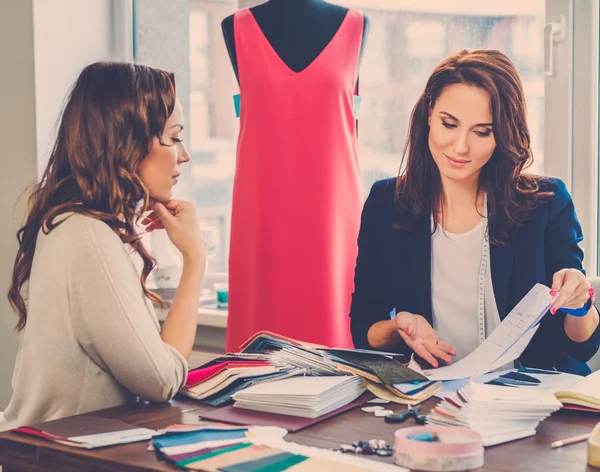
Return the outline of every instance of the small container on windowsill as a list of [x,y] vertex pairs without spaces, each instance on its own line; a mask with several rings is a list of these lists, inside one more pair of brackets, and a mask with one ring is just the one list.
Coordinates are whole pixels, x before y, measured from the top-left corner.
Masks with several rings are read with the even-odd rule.
[[224,308],[228,307],[228,282],[222,282],[220,283],[214,283],[214,288],[216,293],[217,301],[217,307]]

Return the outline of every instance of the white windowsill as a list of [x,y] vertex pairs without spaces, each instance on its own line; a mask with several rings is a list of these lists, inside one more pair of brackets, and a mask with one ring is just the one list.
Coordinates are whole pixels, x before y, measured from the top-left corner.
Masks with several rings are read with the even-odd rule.
[[[226,329],[227,321],[228,312],[225,310],[200,307],[198,311],[198,326],[206,326]],[[155,307],[157,316],[159,320],[164,321],[168,312],[169,308],[168,305],[164,310],[159,307]]]
[[[202,303],[211,302],[203,297],[198,312],[198,326],[205,326],[225,329],[227,325],[227,321],[228,313],[227,309],[220,309],[203,306]],[[150,288],[155,291],[164,298],[167,306],[163,309],[155,304],[155,309],[158,319],[163,322],[166,317],[170,306],[169,300],[172,299],[174,288],[164,288],[162,293],[160,288],[152,287]],[[204,276],[203,284],[203,288],[212,290],[214,283],[228,281],[228,274],[224,273],[207,272]],[[212,307],[216,306],[216,296],[213,289],[212,296]],[[170,292],[170,295],[163,292],[165,291]]]

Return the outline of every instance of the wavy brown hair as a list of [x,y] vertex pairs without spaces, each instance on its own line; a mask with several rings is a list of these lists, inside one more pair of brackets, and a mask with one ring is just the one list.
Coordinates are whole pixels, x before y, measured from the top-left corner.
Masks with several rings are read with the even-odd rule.
[[154,136],[160,139],[167,120],[174,110],[176,99],[174,75],[168,72],[136,64],[112,62],[99,62],[87,66],[81,73],[71,90],[59,122],[56,140],[46,168],[39,182],[34,185],[28,201],[28,209],[24,225],[17,233],[19,248],[16,256],[8,299],[19,318],[16,329],[23,330],[27,320],[27,307],[22,294],[22,287],[29,279],[36,246],[36,238],[41,229],[46,235],[60,223],[54,221],[57,216],[69,212],[81,214],[103,221],[119,236],[123,243],[131,246],[141,257],[144,263],[141,278],[142,289],[149,299],[163,305],[162,298],[146,288],[145,281],[157,263],[145,248],[135,230],[134,223],[148,205],[149,193],[138,172],[140,162],[148,155]]
[[[540,190],[541,177],[521,173],[533,163],[528,126],[526,120],[526,104],[521,80],[514,65],[508,57],[499,51],[481,49],[477,50],[463,50],[446,58],[435,68],[428,81],[412,112],[407,139],[404,150],[401,169],[397,180],[395,193],[396,207],[401,216],[401,220],[409,223],[395,225],[398,229],[410,230],[422,212],[438,214],[443,210],[443,192],[439,170],[431,154],[428,143],[429,133],[428,119],[430,110],[446,87],[455,84],[471,85],[489,92],[493,127],[496,146],[491,158],[482,168],[478,184],[478,195],[481,190],[487,192],[489,213],[489,239],[496,244],[502,244],[515,228],[522,224],[539,202],[548,198],[553,193]],[[436,218],[433,232],[437,225]]]

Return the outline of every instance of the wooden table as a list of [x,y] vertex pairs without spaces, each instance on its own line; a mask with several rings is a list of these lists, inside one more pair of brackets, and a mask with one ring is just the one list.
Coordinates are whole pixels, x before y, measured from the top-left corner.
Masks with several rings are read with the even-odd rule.
[[[156,459],[153,453],[147,451],[145,443],[136,443],[93,450],[83,450],[13,433],[0,433],[0,462],[4,472],[47,471],[166,471],[181,470]],[[589,432],[599,420],[600,416],[576,412],[559,411],[541,423],[536,436],[489,448],[485,452],[485,471],[569,472],[600,471],[587,466],[586,442],[552,450],[549,445],[552,441]],[[404,425],[388,425],[383,419],[356,409],[296,433],[286,435],[287,440],[307,445],[328,448],[333,448],[361,439],[366,440],[376,438],[392,442],[394,430]],[[175,423],[196,423],[200,412],[212,409],[190,399],[175,399],[169,404],[143,404],[109,409],[92,413],[97,416],[118,418],[132,424],[157,429]],[[435,404],[435,400],[431,399],[425,404],[424,411]],[[369,457],[377,460],[392,463],[392,458]],[[412,420],[405,425],[414,425]]]

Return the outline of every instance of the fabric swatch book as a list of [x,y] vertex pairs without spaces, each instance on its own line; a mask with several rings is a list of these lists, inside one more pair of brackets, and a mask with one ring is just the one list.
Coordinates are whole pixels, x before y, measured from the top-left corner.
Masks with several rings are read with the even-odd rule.
[[245,354],[271,353],[270,362],[281,362],[296,367],[306,369],[308,375],[356,375],[375,382],[387,385],[417,381],[428,381],[425,376],[408,368],[402,361],[407,361],[405,355],[371,350],[316,347],[309,344],[264,331],[257,334],[243,345],[243,350]]
[[[401,403],[414,404],[427,398],[435,388],[424,388],[430,385],[425,376],[410,369],[402,363],[403,356],[392,353],[374,351],[328,348],[298,341],[265,331],[260,331],[241,346],[243,352],[220,355],[189,371],[185,386],[179,390],[181,394],[205,402],[212,406],[221,406],[232,403],[234,394],[252,387],[299,376],[330,377],[336,376],[345,377],[349,375],[360,377],[375,383],[384,385],[387,391],[394,395],[394,400]],[[410,386],[409,390],[414,391],[415,395],[406,391],[400,392],[395,386],[412,382],[425,382],[420,386]]]
[[334,351],[329,351],[332,360],[338,362],[337,366],[339,370],[355,375],[359,375],[369,379],[369,380],[387,385],[417,381],[428,381],[427,377],[409,368],[395,358],[373,352],[357,351],[347,350],[336,350]]
[[281,379],[296,375],[301,375],[305,373],[304,369],[296,368],[286,363],[272,359],[272,355],[263,353],[232,353],[218,356],[197,367],[189,370],[185,385],[180,389],[179,393],[188,397],[203,401],[213,406],[220,406],[232,402],[231,397],[236,391],[257,383]]
[[280,414],[310,418],[316,418],[335,410],[357,399],[366,389],[365,381],[361,377],[351,376],[301,376],[252,386],[240,391],[233,395],[234,407],[270,413]]
[[284,345],[292,345],[298,347],[304,347],[309,349],[326,348],[326,346],[304,342],[267,331],[261,331],[256,333],[244,343],[240,347],[240,352],[258,352],[278,349]]
[[14,432],[47,439],[58,443],[81,448],[89,449],[120,444],[149,440],[156,434],[155,430],[137,427],[115,419],[84,415],[79,415],[13,429]]

